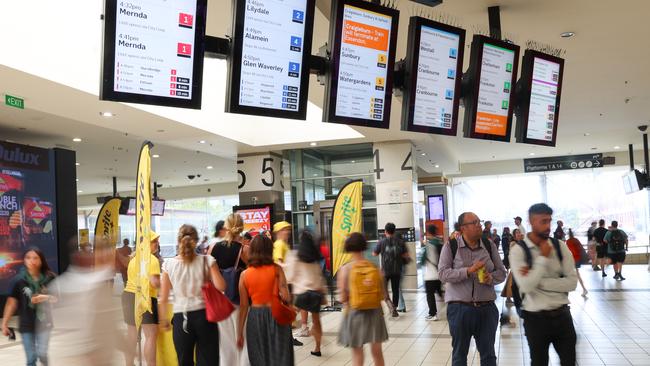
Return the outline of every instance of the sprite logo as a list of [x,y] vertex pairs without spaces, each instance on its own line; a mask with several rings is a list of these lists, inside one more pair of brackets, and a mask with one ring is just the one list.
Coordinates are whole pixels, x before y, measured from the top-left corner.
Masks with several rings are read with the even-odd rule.
[[352,222],[352,215],[357,212],[356,208],[351,207],[351,199],[348,195],[343,198],[342,211],[343,219],[339,229],[346,231],[349,234],[352,228],[353,223]]

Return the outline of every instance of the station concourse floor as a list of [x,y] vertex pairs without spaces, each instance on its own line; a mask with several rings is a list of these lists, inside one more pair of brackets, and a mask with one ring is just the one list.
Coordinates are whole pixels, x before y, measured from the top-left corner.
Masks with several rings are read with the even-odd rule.
[[[645,265],[629,265],[624,267],[624,275],[628,280],[620,282],[612,279],[613,269],[609,267],[609,277],[602,278],[600,272],[593,272],[589,266],[583,266],[581,273],[589,292],[587,299],[580,296],[581,290],[570,294],[572,312],[578,336],[577,349],[578,365],[650,365],[650,276]],[[412,366],[423,365],[451,365],[451,340],[446,320],[428,321],[424,319],[427,312],[425,295],[423,291],[406,292],[407,313],[400,313],[399,318],[386,317],[390,338],[384,345],[384,354],[386,365]],[[336,337],[342,313],[323,313],[324,336],[321,359],[310,355],[313,345],[313,338],[300,338],[304,346],[294,348],[297,366],[325,366],[351,365],[351,352],[337,344]],[[499,366],[529,365],[528,348],[522,328],[514,314],[515,327],[504,326],[498,330],[495,347]],[[25,361],[22,346],[19,342],[9,342],[4,337],[0,342],[0,366],[24,365]],[[56,365],[57,343],[65,341],[65,330],[54,330],[50,347],[51,365]],[[468,365],[480,365],[479,356],[473,344],[468,357]],[[559,365],[559,361],[551,346],[551,365]],[[500,310],[504,308],[504,299],[499,297],[496,302]],[[368,348],[366,347],[366,365],[372,365]],[[122,357],[116,357],[114,365],[124,365]]]

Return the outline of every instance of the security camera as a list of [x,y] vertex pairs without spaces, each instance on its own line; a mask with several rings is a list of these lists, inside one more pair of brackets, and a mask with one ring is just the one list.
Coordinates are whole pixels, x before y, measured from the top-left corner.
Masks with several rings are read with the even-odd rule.
[[187,175],[187,178],[190,180],[192,180],[196,178],[196,176],[194,175]]
[[639,125],[641,126],[637,126],[638,130],[642,132],[646,132],[647,128],[648,130],[648,125]]

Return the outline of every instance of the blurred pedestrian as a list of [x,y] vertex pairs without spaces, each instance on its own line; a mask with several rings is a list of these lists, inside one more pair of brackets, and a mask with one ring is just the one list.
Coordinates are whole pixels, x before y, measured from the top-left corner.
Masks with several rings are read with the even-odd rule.
[[575,264],[577,278],[583,290],[582,294],[583,298],[587,296],[588,292],[586,288],[580,275],[579,269],[581,265],[582,259],[582,254],[584,250],[580,241],[575,237],[572,229],[569,229],[568,232],[569,238],[566,243],[573,256]]
[[428,314],[424,319],[438,321],[438,311],[436,301],[436,293],[444,302],[444,294],[442,290],[442,284],[439,277],[438,270],[439,260],[443,245],[441,239],[438,235],[436,226],[431,224],[426,227],[426,242],[424,245],[424,253],[421,263],[424,267],[424,276],[426,295],[428,307]]

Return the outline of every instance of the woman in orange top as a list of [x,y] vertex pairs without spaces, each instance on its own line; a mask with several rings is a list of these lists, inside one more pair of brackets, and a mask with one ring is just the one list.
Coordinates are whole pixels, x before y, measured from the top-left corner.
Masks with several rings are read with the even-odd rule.
[[578,279],[580,284],[583,289],[582,297],[587,297],[588,292],[584,285],[583,281],[580,276],[579,269],[581,265],[582,253],[581,249],[582,245],[578,239],[574,237],[573,231],[569,228],[569,238],[566,243],[572,254],[574,259]]
[[[242,349],[246,338],[250,366],[294,366],[293,339],[290,325],[281,325],[277,323],[272,314],[271,309],[272,298],[277,295],[274,291],[274,283],[278,281],[279,296],[286,303],[291,303],[291,298],[284,273],[281,267],[275,264],[273,260],[273,242],[267,237],[263,235],[257,235],[251,242],[249,251],[248,268],[241,275],[239,284],[240,300],[240,306],[238,320],[238,333],[237,346]],[[246,330],[244,333],[244,325],[246,325]]]

